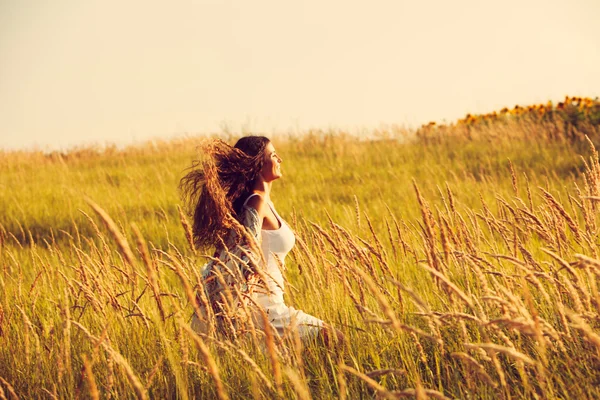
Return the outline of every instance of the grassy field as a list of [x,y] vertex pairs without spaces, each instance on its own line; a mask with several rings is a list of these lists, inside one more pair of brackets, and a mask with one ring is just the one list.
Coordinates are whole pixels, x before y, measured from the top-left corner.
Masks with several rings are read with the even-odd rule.
[[597,281],[600,276],[597,205],[600,196],[600,165],[592,143],[600,137],[597,125],[570,127],[555,121],[512,117],[501,123],[472,122],[437,128],[430,124],[417,132],[377,132],[374,139],[364,140],[338,132],[310,132],[300,137],[279,136],[272,139],[283,159],[284,178],[274,184],[273,198],[278,210],[296,231],[299,241],[287,260],[288,302],[338,327],[346,336],[347,344],[329,347],[321,343],[300,343],[293,335],[280,341],[256,331],[259,344],[247,337],[236,340],[195,335],[189,328],[199,269],[206,259],[189,246],[179,212],[178,182],[197,155],[198,139],[178,140],[123,149],[77,149],[64,153],[0,152],[0,398],[350,398],[600,398],[600,300]]

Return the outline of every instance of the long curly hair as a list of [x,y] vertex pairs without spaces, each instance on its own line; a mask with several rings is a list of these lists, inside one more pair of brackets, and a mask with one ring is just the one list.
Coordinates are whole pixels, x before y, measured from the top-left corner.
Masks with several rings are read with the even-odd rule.
[[195,160],[187,173],[180,181],[179,188],[186,207],[193,218],[192,232],[195,246],[200,249],[206,249],[212,247],[218,247],[226,238],[230,231],[240,229],[239,218],[243,203],[253,190],[253,186],[263,166],[265,149],[270,140],[263,136],[247,136],[239,139],[233,147],[218,139],[210,141],[200,146],[205,160]]

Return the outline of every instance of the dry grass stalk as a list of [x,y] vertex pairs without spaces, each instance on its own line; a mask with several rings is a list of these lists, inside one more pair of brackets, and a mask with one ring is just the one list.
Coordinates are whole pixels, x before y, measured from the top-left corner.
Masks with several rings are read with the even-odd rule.
[[286,331],[286,334],[291,342],[291,346],[292,354],[295,360],[293,360],[301,379],[306,380],[306,377],[304,373],[305,367],[303,356],[303,352],[304,348],[300,334],[299,330],[295,328],[296,320],[295,318],[291,325]]
[[[419,375],[417,375],[415,381],[415,388],[413,389],[409,389],[408,393],[412,394],[411,392],[415,391],[414,392],[414,396],[416,400],[429,400],[429,399],[422,384],[421,380]],[[405,393],[407,393],[406,390]]]
[[[474,272],[476,279],[477,277],[477,282],[481,285],[483,290],[483,294],[487,296],[491,294],[492,292],[489,286],[487,278],[483,272],[480,258],[472,255],[461,253],[463,257],[472,267],[469,272]],[[465,267],[465,274],[467,274],[466,265]]]
[[93,290],[81,282],[72,278],[71,281],[72,282],[79,287],[80,292],[81,292],[92,307],[94,311],[102,313],[103,317],[106,317],[106,314],[103,309],[102,303],[98,300],[94,294]]
[[440,272],[436,270],[428,265],[421,263],[420,265],[429,272],[444,283],[444,284],[460,297],[463,302],[469,306],[474,312],[478,312],[477,311],[470,297],[468,296],[454,284],[444,275]]
[[356,195],[354,195],[355,209],[355,215],[357,227],[357,228],[360,232],[361,226],[360,211],[358,199]]
[[[101,344],[110,357],[110,359],[120,365],[124,370],[129,382],[133,386],[136,396],[140,399],[147,399],[147,394],[146,390],[126,359],[118,352],[111,347],[104,339],[104,332],[102,338],[99,338],[91,334],[88,329],[81,324],[75,321],[68,321],[77,327],[89,337],[93,341],[97,344]],[[111,381],[112,379],[109,375],[109,393],[112,386]]]
[[346,400],[348,393],[347,383],[346,381],[343,367],[344,365],[341,359],[342,358],[339,358],[337,364],[337,372],[336,377],[337,375],[338,391],[339,395],[338,399],[341,400]]
[[516,196],[518,196],[518,190],[517,179],[513,165],[510,159],[508,159],[509,167],[511,175],[512,184],[513,190]]
[[588,340],[597,347],[600,352],[600,335],[594,332],[588,323],[579,315],[571,311],[566,310],[567,317],[571,320],[571,326],[582,331],[585,335]]
[[[399,241],[402,245],[403,252],[405,257],[407,256],[408,252],[412,251],[411,247],[410,246],[406,241],[404,237],[403,230],[394,216],[393,215],[394,222],[396,229]],[[403,220],[404,226],[406,226],[406,225]]]
[[157,275],[148,250],[147,245],[141,233],[136,225],[132,223],[131,227],[136,237],[138,249],[142,257],[142,259],[146,267],[149,285],[152,290],[153,296],[158,307],[162,321],[165,321],[165,313],[160,294],[160,290],[158,282]]
[[89,394],[92,399],[97,400],[100,398],[98,389],[93,372],[92,368],[92,364],[85,355],[82,356],[84,365],[85,375],[88,386]]
[[199,335],[211,340],[213,343],[231,353],[236,353],[240,355],[247,364],[251,367],[262,382],[271,392],[275,392],[275,389],[272,384],[255,361],[244,351],[237,345],[231,343],[226,341],[224,342],[219,341],[204,335]]
[[299,246],[301,251],[299,252],[304,255],[308,258],[309,264],[310,265],[318,265],[317,262],[312,253],[308,247],[306,243],[302,238],[301,236],[297,236],[296,238],[296,242]]
[[171,261],[177,275],[179,277],[184,289],[184,291],[187,297],[188,301],[192,304],[194,311],[196,315],[200,320],[205,320],[199,306],[197,299],[191,286],[187,276],[185,275],[179,262],[173,258]]
[[283,371],[290,381],[295,391],[298,399],[307,400],[312,399],[312,396],[310,395],[310,391],[306,384],[306,381],[302,379],[296,371],[289,366],[284,366]]
[[310,222],[311,226],[317,230],[319,234],[327,240],[332,248],[332,249],[337,250],[339,246],[340,243],[338,242],[327,232],[319,225],[313,222]]
[[450,216],[451,214],[451,212],[443,192],[439,185],[436,185],[436,187],[443,205],[446,212],[446,215]]
[[384,314],[388,318],[387,320],[373,319],[367,320],[367,322],[372,322],[384,325],[391,325],[399,334],[403,331],[414,333],[427,338],[440,345],[444,345],[440,337],[436,337],[425,332],[420,329],[400,323],[389,303],[386,298],[377,287],[376,283],[364,272],[357,268],[355,270],[369,288],[371,294],[374,295],[376,300]]
[[526,263],[527,264],[532,267],[536,270],[538,271],[542,271],[542,269],[537,261],[536,261],[531,252],[529,252],[526,248],[521,245],[519,245],[519,250],[521,253]]
[[367,213],[365,211],[365,218],[367,222],[370,231],[377,248],[378,252],[383,258],[387,258],[387,255],[384,248],[375,231],[372,223]]
[[19,398],[16,393],[12,385],[4,379],[1,376],[0,378],[0,382],[2,382],[6,387],[11,398],[11,400],[18,400]]
[[561,266],[561,267],[557,272],[561,270],[561,269],[565,269],[568,272],[578,285],[581,285],[580,279],[578,275],[577,275],[575,271],[568,262],[550,250],[545,248],[541,248],[540,250],[549,255],[558,262]]
[[600,313],[600,295],[598,291],[597,280],[597,275],[594,275],[589,267],[585,267],[585,271],[591,292],[591,298],[593,299],[592,303],[594,304],[596,314]]
[[373,294],[385,315],[390,321],[393,326],[399,333],[401,329],[401,325],[396,316],[389,303],[385,297],[380,291],[376,283],[372,279],[372,278],[359,268],[354,268],[355,272],[359,275],[366,284],[370,290],[371,294]]
[[[598,201],[592,199],[587,196],[584,196],[576,182],[575,184],[574,184],[577,196],[581,199],[581,204],[580,208],[584,219],[585,227],[585,231],[588,237],[595,237],[597,233],[597,225],[595,215],[595,211],[596,205],[593,201]],[[593,247],[594,256],[597,257],[597,251]],[[591,196],[597,199],[600,199],[600,197]]]
[[[355,269],[363,267],[368,270],[370,275],[375,281],[379,285],[381,285],[381,278],[377,272],[372,258],[368,254],[368,249],[361,247],[355,242],[351,239],[348,239],[347,243],[349,248],[353,250],[353,254],[352,258],[346,259],[341,258],[342,261],[346,262],[348,266],[348,270],[355,275]],[[361,293],[361,299],[364,299],[364,290],[361,284],[358,287]],[[358,267],[355,267],[357,263]],[[357,282],[361,282],[358,279]]]
[[389,241],[392,248],[392,252],[395,259],[398,256],[394,238],[392,232],[391,227],[388,220],[386,219],[385,218],[385,223]]
[[[6,316],[4,309],[2,306],[1,302],[0,304],[0,337],[4,336],[4,331],[3,326],[5,322]],[[4,287],[3,280],[1,276],[0,279],[0,284],[1,282],[4,289]]]
[[191,251],[195,254],[196,254],[196,248],[193,239],[193,235],[191,226],[184,213],[179,205],[177,205],[177,209],[179,214],[181,223],[184,230],[184,233],[187,241],[189,245]]
[[20,306],[16,305],[14,306],[21,312],[24,324],[26,327],[26,342],[25,346],[27,363],[29,363],[29,353],[30,349],[28,337],[30,331],[35,341],[35,345],[36,357],[39,359],[41,351],[40,340],[35,328],[31,321],[23,309]]
[[450,265],[450,258],[452,250],[450,242],[448,238],[449,230],[448,221],[447,223],[446,219],[440,216],[439,219],[441,220],[440,229],[440,234],[442,245],[444,256],[444,261],[446,266]]
[[146,380],[145,389],[149,390],[152,385],[154,379],[163,363],[164,357],[165,356],[161,355],[153,368],[148,376]]
[[[96,233],[96,237],[98,237],[102,243],[105,254],[110,254],[110,249],[104,235],[100,230],[96,223],[91,216],[84,211],[83,210],[79,210],[86,218],[90,224],[93,228],[94,232]],[[81,242],[81,236],[78,236],[78,247],[80,248],[82,247]],[[90,238],[83,238],[90,243]],[[101,257],[100,253],[97,254]]]
[[[72,347],[71,338],[71,318],[69,302],[69,297],[68,293],[65,288],[64,294],[63,305],[62,303],[64,317],[63,328],[63,340],[61,346],[62,363],[64,370],[71,371],[71,345]],[[62,378],[62,372],[58,375]]]
[[137,302],[132,300],[131,304],[132,303],[134,307],[138,311],[137,313],[133,313],[133,312],[125,316],[127,318],[131,316],[134,316],[141,317],[147,329],[151,329],[149,324],[152,320],[147,316],[145,314],[139,306]]
[[494,326],[500,326],[508,328],[517,330],[523,334],[530,336],[535,336],[536,334],[535,327],[533,323],[528,321],[521,317],[511,317],[507,318],[496,318],[490,321],[485,325]]
[[128,242],[117,226],[116,224],[106,211],[90,199],[86,197],[85,199],[86,201],[98,215],[103,221],[116,241],[118,246],[125,258],[128,263],[133,267],[135,264],[135,259]]
[[205,362],[209,372],[214,381],[216,387],[217,393],[217,397],[221,400],[225,400],[230,399],[225,389],[222,381],[220,375],[218,367],[212,356],[208,347],[204,342],[201,337],[194,332],[188,325],[182,323],[181,326],[187,331],[188,335],[192,338],[196,345],[200,350]]
[[552,397],[552,387],[549,385],[546,373],[548,363],[547,348],[547,342],[543,334],[541,321],[538,310],[536,307],[536,303],[524,279],[522,287],[524,300],[528,310],[530,310],[535,332],[536,344],[536,351],[538,355],[539,363],[536,364],[536,378],[541,388],[542,392],[545,396]]
[[417,335],[413,332],[411,332],[411,335],[413,339],[419,353],[421,360],[424,365],[427,365],[428,359],[428,358],[421,344]]
[[[436,318],[429,317],[431,314],[429,306],[417,295],[415,291],[407,287],[400,282],[392,279],[389,279],[398,289],[408,293],[412,299],[414,303],[420,310],[424,315],[428,316],[428,324],[431,330],[434,334],[437,342],[441,344],[443,343],[443,341],[438,328],[440,321]],[[424,332],[415,332],[423,336]],[[425,333],[426,337],[430,337],[431,336]]]
[[265,342],[268,356],[272,367],[276,390],[278,395],[282,397],[283,393],[281,369],[281,365],[277,354],[275,341],[273,329],[266,313],[262,308],[259,308],[260,315],[262,319],[265,335]]
[[429,399],[446,400],[451,400],[442,393],[432,389],[424,389],[418,382],[415,389],[407,389],[400,391],[391,391],[392,398],[398,399],[399,398],[414,398],[417,400],[425,400]]
[[477,317],[469,314],[457,312],[449,313],[445,313],[435,312],[430,314],[430,315],[434,315],[440,319],[440,320],[453,319],[472,321],[476,323],[481,324],[483,323],[483,321]]
[[[383,255],[376,249],[367,241],[360,238],[356,238],[367,247],[365,248],[376,257],[382,270],[383,275],[392,276],[394,275],[390,269],[385,259],[385,255]],[[386,290],[384,286],[381,286],[382,277],[378,275],[376,270],[373,268],[368,268],[372,276],[378,283],[384,291]],[[371,263],[365,263],[370,266],[371,266]]]
[[438,391],[423,388],[417,389],[407,389],[400,391],[392,391],[388,390],[376,381],[365,374],[360,372],[353,368],[342,364],[341,369],[350,373],[361,379],[375,390],[377,391],[378,398],[392,399],[396,399],[410,397],[420,399],[432,398],[442,400],[448,400],[450,399]]
[[113,389],[115,385],[115,363],[113,357],[109,354],[108,353],[106,362],[107,366],[108,374],[107,378],[106,391],[108,393],[112,393]]
[[374,379],[383,376],[390,374],[397,375],[406,375],[406,370],[402,369],[397,369],[391,368],[393,369],[382,369],[371,371],[364,374],[369,377]]
[[586,139],[590,147],[592,154],[589,159],[589,164],[583,159],[586,171],[585,174],[589,181],[590,187],[589,194],[593,196],[600,196],[600,161],[598,157],[598,153],[592,141],[586,135]]
[[503,330],[498,330],[494,333],[499,336],[502,341],[510,348],[516,349],[515,348],[515,346],[511,339],[505,334]]
[[559,213],[564,219],[567,223],[570,229],[573,233],[577,242],[580,242],[582,238],[580,229],[578,225],[566,211],[558,201],[547,191],[543,188],[539,187],[542,192],[544,197],[551,207],[558,211]]
[[[563,279],[562,281],[566,287],[569,295],[573,302],[573,307],[577,313],[583,313],[585,309],[589,309],[589,306],[584,308],[584,306],[581,300],[578,292],[576,288],[570,280],[571,279]],[[577,285],[580,291],[583,291],[583,286]],[[588,304],[589,305],[589,301]]]
[[528,356],[512,348],[498,345],[491,343],[465,343],[464,346],[468,349],[476,349],[480,348],[484,350],[490,354],[497,352],[504,354],[514,359],[519,360],[531,365],[536,365],[537,362]]
[[453,194],[449,186],[448,182],[445,182],[446,190],[448,196],[448,200],[450,204],[450,208],[452,212],[452,214],[456,214],[457,212],[455,205],[454,195]]
[[[257,306],[250,295],[243,293],[239,290],[238,286],[234,285],[233,287],[227,287],[226,292],[231,293],[231,289],[235,294],[238,303],[231,303],[230,314],[227,316],[233,321],[235,318],[235,330],[241,332],[245,330],[249,331],[251,334],[255,343],[259,343],[256,335],[256,331],[253,320],[253,311]],[[260,288],[266,290],[263,285],[259,282],[256,286]],[[216,275],[222,277],[218,271],[215,271]],[[225,266],[226,272],[231,270]],[[232,295],[229,301],[233,301],[233,297]],[[220,278],[220,282],[224,281]],[[243,280],[243,277],[238,278]]]
[[125,371],[127,377],[130,383],[133,387],[136,395],[138,399],[148,399],[147,393],[138,376],[134,372],[127,360],[119,353],[105,344],[105,348],[111,353],[112,359],[118,363]]
[[235,319],[235,312],[238,309],[233,309],[230,305],[230,301],[226,298],[225,290],[218,292],[218,298],[220,310],[216,315],[220,318],[218,318],[219,323],[217,329],[220,333],[224,333],[229,336],[236,340],[238,333],[236,328]]
[[340,366],[341,369],[350,373],[358,377],[364,381],[370,386],[377,391],[377,395],[384,398],[395,399],[396,397],[391,394],[386,388],[382,386],[376,381],[370,377],[365,374],[360,372],[353,368],[342,363]]
[[474,358],[468,354],[464,352],[454,352],[450,354],[452,358],[457,358],[461,360],[466,362],[470,369],[474,371],[476,375],[483,379],[489,385],[495,388],[499,385],[489,376],[484,367]]
[[583,199],[587,199],[600,202],[600,196],[579,196]]
[[424,230],[427,247],[428,256],[431,260],[431,264],[433,265],[436,270],[440,270],[440,264],[438,260],[437,253],[435,246],[434,223],[429,206],[422,196],[418,187],[415,180],[413,178],[413,186],[416,193],[419,205],[420,205],[422,217],[424,224]]
[[527,210],[523,208],[518,208],[519,218],[523,219],[522,224],[526,225],[529,229],[533,228],[538,235],[544,240],[551,243],[554,241],[552,237],[552,232],[550,231],[550,227],[546,226],[532,211]]
[[579,260],[579,264],[584,265],[592,266],[596,274],[600,274],[600,260],[581,254],[576,254],[573,255]]
[[459,242],[463,243],[463,250],[471,254],[477,254],[477,248],[474,243],[472,236],[468,228],[468,225],[465,220],[461,214],[457,213],[455,216],[458,221],[455,226],[457,227],[457,234],[459,238]]

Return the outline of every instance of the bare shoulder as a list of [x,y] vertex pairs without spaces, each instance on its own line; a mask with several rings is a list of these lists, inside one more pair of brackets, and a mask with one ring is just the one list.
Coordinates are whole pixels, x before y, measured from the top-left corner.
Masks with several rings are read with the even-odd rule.
[[260,217],[264,217],[266,213],[267,205],[268,207],[267,203],[264,198],[260,193],[257,193],[257,195],[251,197],[246,204],[248,206],[256,210],[258,213]]

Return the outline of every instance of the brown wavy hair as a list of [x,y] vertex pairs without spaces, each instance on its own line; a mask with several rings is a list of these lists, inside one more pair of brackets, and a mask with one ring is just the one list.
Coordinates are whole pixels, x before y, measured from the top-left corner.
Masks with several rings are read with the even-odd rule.
[[181,195],[189,213],[193,218],[192,232],[195,246],[200,249],[206,249],[212,247],[219,247],[231,230],[240,230],[239,219],[243,203],[253,190],[253,186],[263,166],[265,148],[270,140],[263,136],[247,136],[239,139],[233,147],[218,139],[212,140],[200,146],[205,160],[195,160],[187,173],[181,180],[179,184]]

